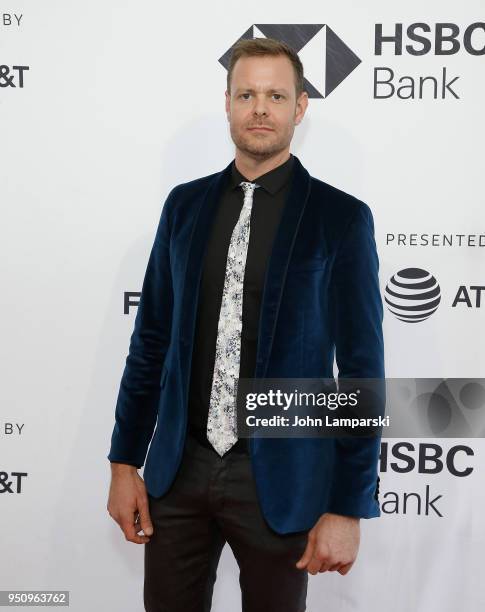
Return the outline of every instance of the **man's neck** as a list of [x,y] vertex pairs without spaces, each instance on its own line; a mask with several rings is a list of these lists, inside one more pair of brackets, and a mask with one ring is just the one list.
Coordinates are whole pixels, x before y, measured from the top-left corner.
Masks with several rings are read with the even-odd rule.
[[272,157],[262,160],[251,157],[246,154],[236,150],[235,160],[235,164],[240,173],[250,181],[252,181],[258,177],[263,175],[284,163],[290,158],[290,153],[288,148]]

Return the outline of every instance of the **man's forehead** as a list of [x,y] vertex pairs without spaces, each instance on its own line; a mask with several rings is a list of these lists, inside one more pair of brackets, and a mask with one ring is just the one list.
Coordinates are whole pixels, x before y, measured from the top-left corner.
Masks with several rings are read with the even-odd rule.
[[283,56],[254,56],[246,57],[246,56],[238,59],[235,64],[232,71],[233,75],[238,77],[243,80],[247,79],[249,75],[257,73],[262,78],[272,78],[274,73],[285,76],[280,77],[284,79],[292,74],[293,68],[289,59]]

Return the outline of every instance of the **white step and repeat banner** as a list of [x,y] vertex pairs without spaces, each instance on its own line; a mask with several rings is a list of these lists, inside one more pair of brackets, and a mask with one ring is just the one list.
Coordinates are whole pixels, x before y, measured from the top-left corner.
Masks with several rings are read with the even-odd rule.
[[[40,2],[3,2],[0,11],[0,116],[2,320],[2,400],[0,416],[0,589],[69,590],[71,610],[142,611],[143,547],[128,542],[106,511],[110,472],[107,457],[116,399],[144,272],[163,202],[173,185],[220,170],[235,156],[224,110],[225,54],[241,36],[281,38],[298,48],[312,96],[304,121],[296,129],[292,149],[311,174],[367,202],[374,214],[385,315],[386,373],[388,377],[478,378],[485,374],[485,197],[484,193],[485,7],[480,1],[384,2],[253,2],[154,2],[48,0]],[[359,557],[347,577],[333,571],[309,577],[308,611],[314,612],[410,612],[477,612],[485,608],[485,584],[481,575],[485,542],[484,431],[467,438],[383,439],[380,468],[382,518],[363,521]],[[212,603],[215,612],[240,611],[238,569],[229,547],[224,548]],[[458,405],[465,417],[478,407],[443,384],[443,402]],[[433,308],[422,308],[420,282],[432,284]]]

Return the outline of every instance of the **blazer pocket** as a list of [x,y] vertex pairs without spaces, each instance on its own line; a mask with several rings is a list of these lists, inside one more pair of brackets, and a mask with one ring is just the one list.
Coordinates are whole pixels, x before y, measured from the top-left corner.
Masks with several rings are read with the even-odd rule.
[[160,380],[160,387],[162,390],[164,386],[166,381],[167,374],[168,372],[166,367],[164,366],[162,370],[162,372]]
[[289,264],[288,271],[316,271],[324,269],[328,261],[328,257],[312,257],[299,260],[295,261]]

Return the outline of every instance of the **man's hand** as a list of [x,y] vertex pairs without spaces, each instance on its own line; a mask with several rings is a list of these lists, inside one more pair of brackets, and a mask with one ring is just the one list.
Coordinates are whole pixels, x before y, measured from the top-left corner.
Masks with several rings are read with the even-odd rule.
[[337,570],[340,574],[345,575],[351,568],[357,556],[360,540],[360,518],[330,513],[324,513],[315,525],[308,533],[308,543],[303,555],[295,566],[300,569],[306,568],[312,576],[320,572]]
[[[120,526],[127,540],[135,543],[142,544],[150,541],[149,536],[153,534],[153,526],[149,514],[148,499],[143,479],[139,475],[135,466],[118,463],[111,463],[112,476],[107,507],[108,513]],[[143,530],[144,536],[137,535],[140,530]]]

